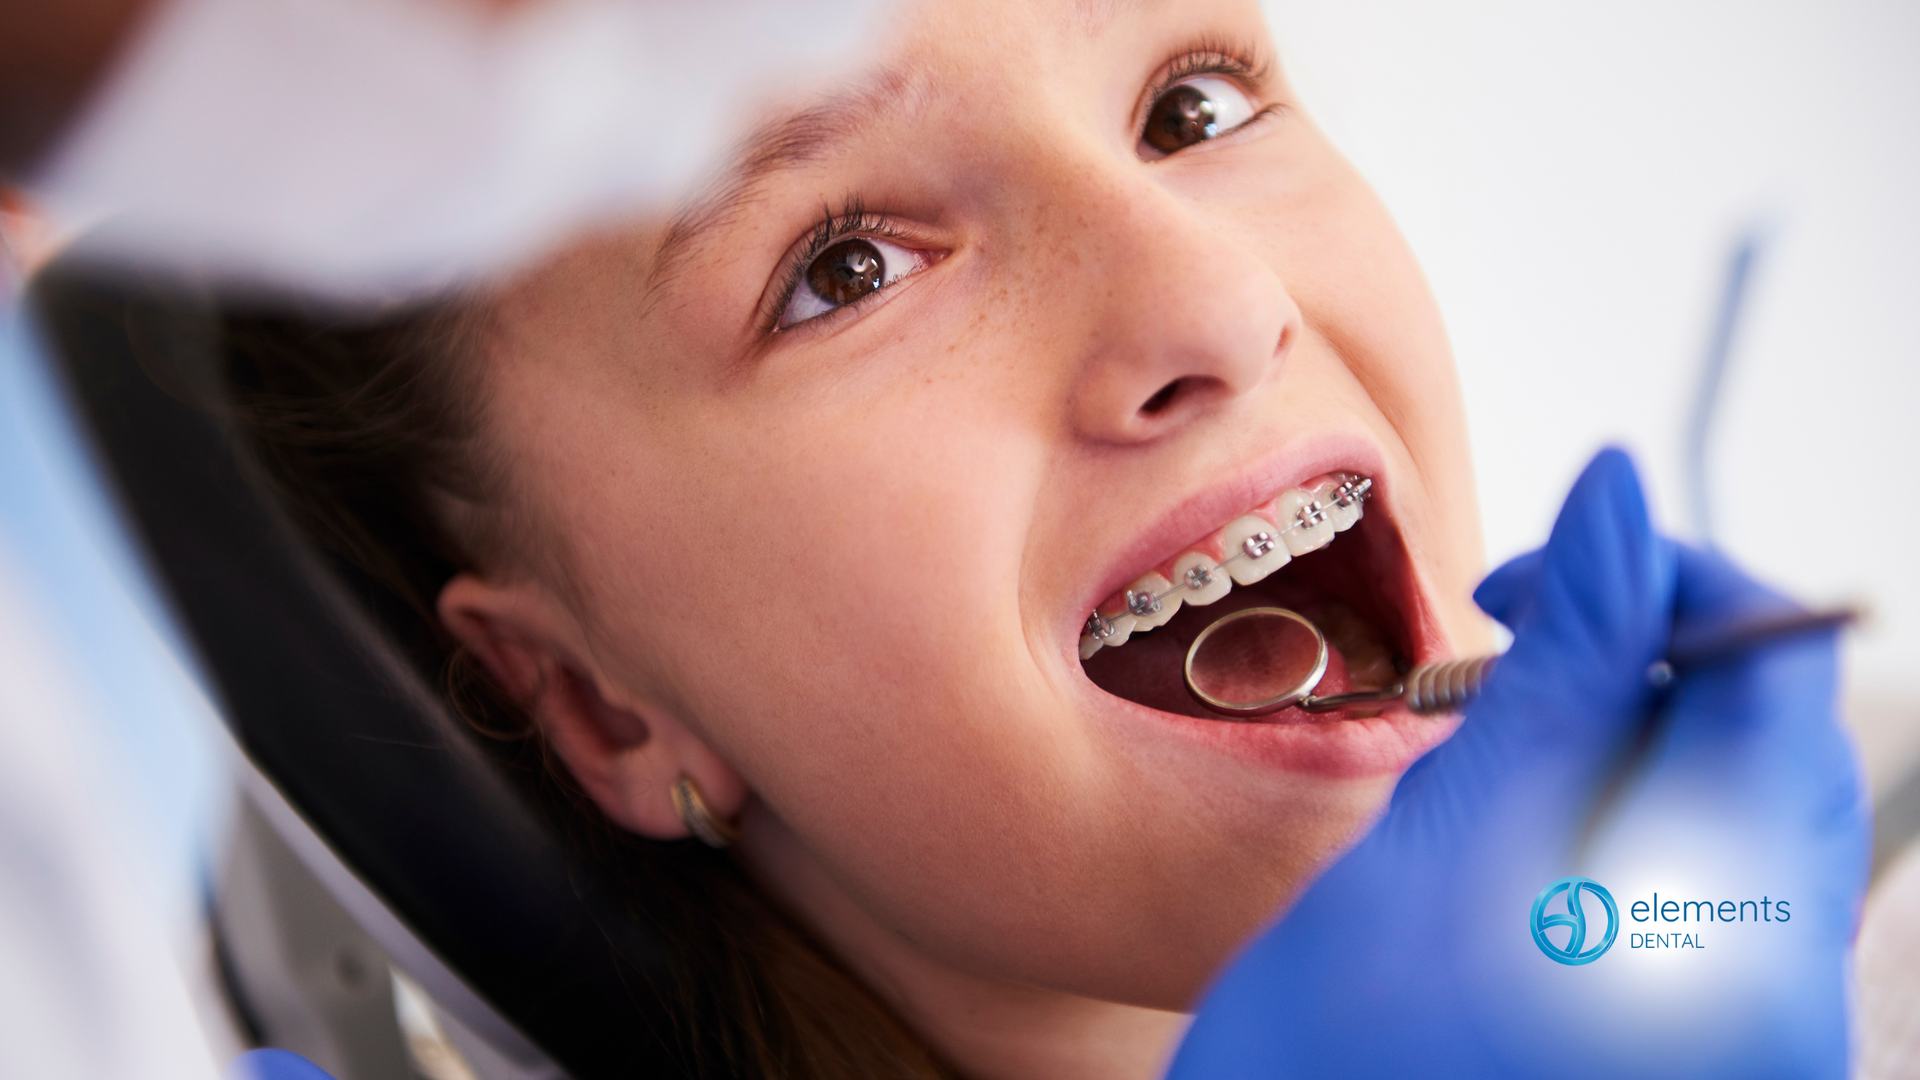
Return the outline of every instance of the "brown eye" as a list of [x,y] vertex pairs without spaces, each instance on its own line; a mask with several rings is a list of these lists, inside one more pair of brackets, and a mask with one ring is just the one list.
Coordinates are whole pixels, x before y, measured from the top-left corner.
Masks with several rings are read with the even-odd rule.
[[803,267],[774,328],[782,329],[849,306],[888,287],[926,267],[934,260],[927,253],[878,237],[849,236],[831,243]]
[[1170,155],[1195,144],[1216,138],[1237,128],[1253,117],[1255,109],[1245,93],[1229,80],[1216,77],[1199,77],[1177,84],[1156,98],[1149,111],[1141,138],[1142,146],[1151,152],[1143,156],[1153,157]]
[[1156,150],[1170,154],[1193,144],[1213,138],[1219,133],[1215,104],[1192,85],[1179,85],[1156,100],[1149,115],[1144,134],[1145,141]]
[[806,284],[816,296],[834,306],[845,306],[878,290],[885,279],[885,263],[882,255],[873,243],[863,238],[850,238],[833,244],[810,264],[806,272]]

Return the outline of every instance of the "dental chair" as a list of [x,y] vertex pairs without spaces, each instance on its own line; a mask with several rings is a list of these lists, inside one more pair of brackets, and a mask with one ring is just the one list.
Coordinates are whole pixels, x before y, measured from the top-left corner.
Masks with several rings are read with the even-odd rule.
[[213,883],[210,915],[221,972],[235,1012],[254,1039],[301,1053],[344,1080],[585,1080],[695,1076],[703,1047],[672,1022],[673,983],[665,941],[617,899],[603,869],[570,854],[553,828],[486,757],[344,575],[285,521],[220,420],[214,308],[192,291],[99,271],[72,257],[39,276],[30,303],[38,330],[106,479],[197,657],[240,755],[240,807]]

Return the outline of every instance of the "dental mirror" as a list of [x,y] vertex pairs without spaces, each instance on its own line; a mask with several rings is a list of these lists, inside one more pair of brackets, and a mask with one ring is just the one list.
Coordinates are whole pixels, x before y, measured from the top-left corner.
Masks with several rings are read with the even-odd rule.
[[1389,686],[1325,695],[1312,693],[1328,669],[1328,647],[1325,637],[1311,621],[1295,611],[1277,607],[1255,607],[1228,614],[1206,627],[1190,645],[1185,662],[1186,685],[1191,695],[1207,709],[1226,716],[1245,718],[1264,716],[1293,706],[1309,713],[1328,713],[1359,705],[1380,705],[1400,701],[1418,715],[1452,711],[1472,700],[1499,657],[1487,656],[1417,665]]
[[1326,672],[1328,661],[1327,641],[1314,624],[1296,612],[1280,607],[1254,607],[1227,614],[1204,629],[1189,647],[1185,661],[1185,678],[1189,691],[1204,707],[1223,715],[1245,717],[1268,715],[1306,700]]

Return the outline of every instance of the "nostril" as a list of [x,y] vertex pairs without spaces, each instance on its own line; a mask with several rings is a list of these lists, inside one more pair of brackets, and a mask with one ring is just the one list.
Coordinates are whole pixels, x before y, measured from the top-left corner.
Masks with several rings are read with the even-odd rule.
[[1180,394],[1186,380],[1182,378],[1170,382],[1159,390],[1140,407],[1140,413],[1145,416],[1156,416],[1169,408]]

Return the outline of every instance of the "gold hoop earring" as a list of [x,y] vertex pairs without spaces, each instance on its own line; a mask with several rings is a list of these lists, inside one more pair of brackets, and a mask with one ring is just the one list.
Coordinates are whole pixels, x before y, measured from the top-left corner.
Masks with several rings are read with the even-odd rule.
[[682,773],[671,787],[671,797],[676,810],[691,834],[712,848],[724,849],[739,837],[737,826],[720,818],[712,812],[695,780],[688,774]]

